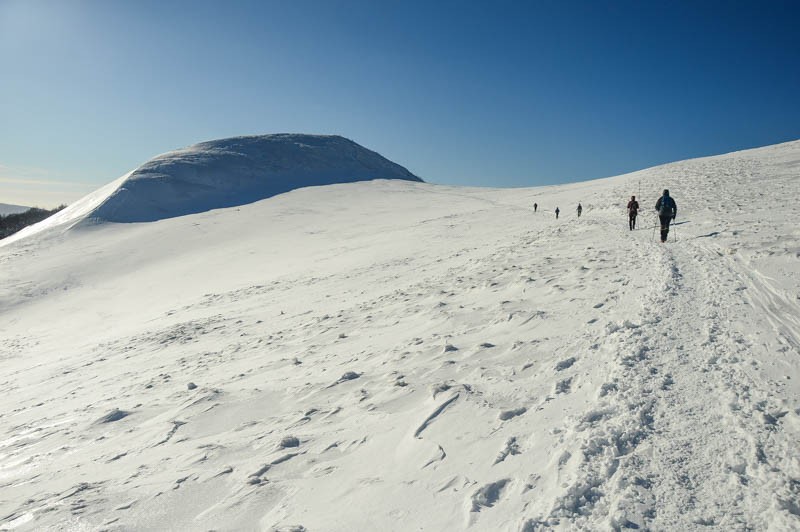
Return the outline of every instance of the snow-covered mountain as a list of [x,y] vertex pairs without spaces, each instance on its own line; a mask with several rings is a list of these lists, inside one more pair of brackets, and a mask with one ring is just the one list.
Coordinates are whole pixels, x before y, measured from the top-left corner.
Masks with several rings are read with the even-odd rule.
[[0,203],[0,215],[4,216],[6,215],[19,213],[24,212],[30,209],[30,207],[26,207],[17,205]]
[[237,206],[284,193],[297,188],[378,179],[421,180],[399,165],[343,137],[295,134],[275,134],[231,138],[201,143],[155,157],[131,173],[108,198],[91,213],[92,217],[111,222],[143,222],[206,211],[210,209]]
[[[80,231],[42,231],[0,247],[0,353],[3,371],[0,411],[0,529],[206,530],[795,530],[800,529],[800,237],[796,197],[800,191],[800,141],[771,147],[675,163],[603,180],[542,188],[499,190],[437,186],[408,180],[373,181],[304,188],[249,204],[146,223],[92,225]],[[657,243],[653,205],[664,187],[677,201],[678,217],[667,244]],[[642,206],[638,229],[629,232],[625,204],[634,193]],[[93,198],[113,196],[114,184]]]
[[5,243],[56,227],[69,228],[79,224],[103,222],[148,222],[250,203],[303,187],[381,179],[422,180],[403,167],[341,136],[297,134],[272,134],[268,135],[237,137],[204,142],[154,157],[138,168],[79,200],[44,222],[28,228]]

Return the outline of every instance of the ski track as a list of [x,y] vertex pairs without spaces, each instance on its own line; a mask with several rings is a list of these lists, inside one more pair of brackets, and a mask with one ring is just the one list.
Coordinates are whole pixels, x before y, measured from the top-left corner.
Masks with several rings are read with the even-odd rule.
[[[800,351],[800,306],[786,286],[799,287],[789,221],[777,232],[744,205],[753,182],[767,180],[780,194],[798,193],[796,181],[746,153],[663,166],[609,181],[534,191],[541,205],[559,202],[563,215],[557,223],[546,211],[534,215],[517,193],[436,188],[437,201],[461,202],[461,210],[424,216],[408,230],[434,246],[335,268],[324,263],[380,244],[345,238],[314,270],[255,276],[245,285],[203,291],[147,314],[148,318],[92,341],[61,341],[57,351],[49,334],[12,326],[3,330],[4,389],[15,398],[0,411],[0,528],[20,530],[48,528],[338,530],[366,529],[585,530],[790,530],[800,528],[800,406],[792,399]],[[639,230],[629,233],[624,213],[616,205],[639,186],[650,191],[671,184],[680,212],[698,221],[673,228],[667,246],[652,241],[648,199],[643,198]],[[80,288],[80,278],[38,287],[20,277],[3,289],[20,301]],[[44,251],[19,246],[0,258],[4,265]],[[586,209],[579,222],[567,213],[579,199]],[[721,207],[713,191],[728,190],[730,200]],[[797,207],[788,206],[786,220],[797,220]]]

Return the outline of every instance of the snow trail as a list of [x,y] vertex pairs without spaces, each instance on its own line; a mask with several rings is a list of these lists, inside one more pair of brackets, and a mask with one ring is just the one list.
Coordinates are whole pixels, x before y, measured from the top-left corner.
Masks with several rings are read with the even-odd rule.
[[[798,458],[791,442],[800,441],[799,424],[780,421],[791,412],[785,401],[776,401],[752,371],[765,358],[753,355],[758,346],[746,337],[752,327],[746,323],[754,306],[784,340],[786,350],[797,352],[798,305],[775,292],[757,271],[746,268],[720,251],[687,241],[662,247],[648,243],[641,247],[639,257],[655,274],[648,284],[653,287],[641,295],[642,310],[635,320],[607,329],[608,336],[597,339],[606,351],[615,354],[619,366],[611,370],[610,381],[601,387],[599,403],[574,418],[567,437],[575,442],[558,463],[562,467],[579,456],[564,494],[547,510],[525,522],[529,530],[539,527],[620,528],[679,528],[685,530],[711,526],[727,529],[788,529],[798,526]],[[771,382],[771,388],[779,392],[784,382]],[[653,265],[645,254],[658,258]]]

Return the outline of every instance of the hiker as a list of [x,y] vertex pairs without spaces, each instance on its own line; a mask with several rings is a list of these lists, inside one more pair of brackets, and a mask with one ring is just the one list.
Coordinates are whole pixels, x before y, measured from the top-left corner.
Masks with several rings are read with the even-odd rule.
[[662,243],[666,242],[669,229],[670,221],[674,221],[677,213],[677,207],[675,201],[669,196],[669,190],[664,189],[662,196],[658,200],[655,206],[656,212],[657,210],[661,226],[661,241]]
[[580,203],[579,201],[579,203],[576,210],[577,210],[577,216],[580,217],[582,212],[582,207]]
[[538,204],[536,203],[534,203],[534,212],[536,213],[538,208]]
[[629,218],[629,229],[634,230],[635,228],[639,205],[634,194],[634,196],[631,196],[631,200],[628,202],[627,207]]
[[560,212],[560,211],[558,207],[556,207],[555,212],[556,218],[557,220]]

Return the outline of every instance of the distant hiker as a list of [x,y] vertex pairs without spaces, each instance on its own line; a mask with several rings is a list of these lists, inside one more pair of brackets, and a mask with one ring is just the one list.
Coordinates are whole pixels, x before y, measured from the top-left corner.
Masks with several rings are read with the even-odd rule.
[[556,207],[555,212],[556,218],[557,220],[560,212],[560,211],[558,207]]
[[657,210],[660,221],[661,229],[661,243],[666,242],[669,230],[670,220],[674,221],[677,213],[677,207],[675,201],[671,198],[667,189],[664,189],[662,196],[658,200],[655,206],[656,212]]
[[579,203],[576,210],[577,212],[577,216],[580,217],[583,209],[580,203],[579,201]]
[[627,208],[629,216],[629,230],[635,230],[636,219],[638,212],[639,205],[634,194],[628,203]]
[[537,212],[538,206],[538,204],[536,203],[534,203],[534,212]]

